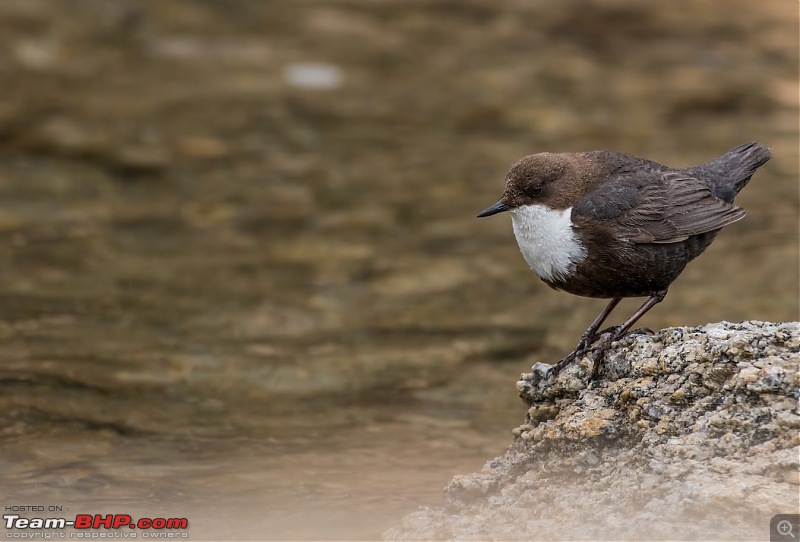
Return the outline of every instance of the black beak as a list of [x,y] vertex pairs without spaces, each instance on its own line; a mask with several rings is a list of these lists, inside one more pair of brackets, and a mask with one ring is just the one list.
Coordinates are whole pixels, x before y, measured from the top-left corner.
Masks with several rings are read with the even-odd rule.
[[490,216],[495,214],[509,210],[509,207],[500,200],[493,205],[480,212],[477,216],[479,218]]

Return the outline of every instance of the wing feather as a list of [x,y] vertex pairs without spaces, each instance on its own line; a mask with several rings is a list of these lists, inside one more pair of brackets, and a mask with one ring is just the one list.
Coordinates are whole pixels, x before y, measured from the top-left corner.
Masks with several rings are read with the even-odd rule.
[[705,183],[682,172],[663,172],[654,172],[645,178],[621,177],[588,194],[573,207],[573,212],[587,220],[601,220],[612,228],[618,237],[625,238],[634,243],[672,243],[682,241],[691,236],[716,230],[739,220],[745,216],[745,210],[716,198]]

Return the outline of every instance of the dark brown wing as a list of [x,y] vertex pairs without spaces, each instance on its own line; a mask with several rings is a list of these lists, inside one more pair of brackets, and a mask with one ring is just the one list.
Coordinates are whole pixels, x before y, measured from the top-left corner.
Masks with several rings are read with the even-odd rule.
[[705,183],[680,172],[661,171],[642,177],[625,176],[603,184],[601,188],[588,194],[573,207],[573,214],[588,220],[601,220],[612,228],[617,236],[635,243],[670,243],[682,241],[690,236],[716,230],[741,219],[745,216],[744,210],[715,197]]

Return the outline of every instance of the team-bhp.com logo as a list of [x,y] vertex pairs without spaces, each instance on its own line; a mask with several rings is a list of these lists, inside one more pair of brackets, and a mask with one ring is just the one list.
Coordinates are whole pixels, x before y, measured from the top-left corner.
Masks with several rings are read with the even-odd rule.
[[[64,517],[50,518],[28,518],[13,514],[4,514],[3,518],[5,528],[26,531],[32,529],[55,530],[62,530],[69,527],[79,531],[69,533],[70,538],[98,538],[99,533],[95,532],[101,529],[110,530],[136,529],[147,530],[139,534],[143,538],[187,538],[188,518],[142,518],[134,520],[133,516],[126,514],[115,514],[101,515],[79,514],[73,519],[68,519]],[[105,537],[136,537],[135,533],[120,533],[116,536],[107,533]],[[30,536],[11,536],[7,533],[6,538],[30,538]],[[60,533],[57,537],[65,537],[65,533]]]

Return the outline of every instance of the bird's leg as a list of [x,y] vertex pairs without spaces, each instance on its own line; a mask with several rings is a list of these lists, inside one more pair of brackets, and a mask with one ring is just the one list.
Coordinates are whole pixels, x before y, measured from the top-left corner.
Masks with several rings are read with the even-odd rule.
[[622,298],[614,298],[608,304],[582,335],[578,344],[574,350],[564,358],[555,364],[551,370],[553,375],[557,375],[562,369],[573,362],[585,353],[594,340],[600,327],[612,311],[618,305]]
[[616,328],[612,328],[612,332],[608,338],[602,341],[596,351],[594,358],[594,364],[590,381],[596,379],[599,373],[599,369],[604,359],[606,353],[613,342],[618,340],[646,313],[654,306],[662,301],[667,293],[666,289],[650,296],[637,311],[621,325]]

